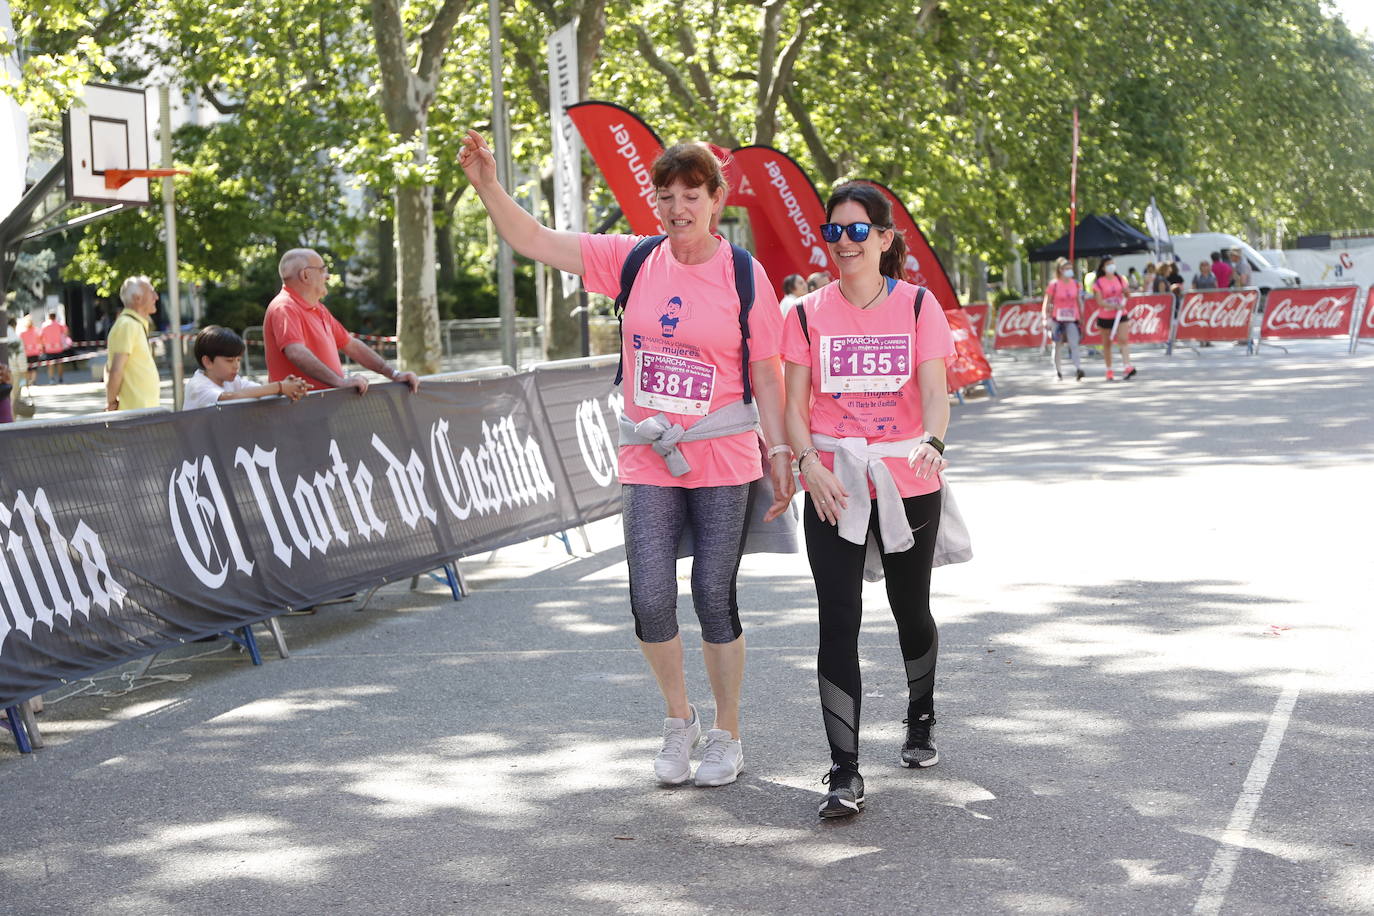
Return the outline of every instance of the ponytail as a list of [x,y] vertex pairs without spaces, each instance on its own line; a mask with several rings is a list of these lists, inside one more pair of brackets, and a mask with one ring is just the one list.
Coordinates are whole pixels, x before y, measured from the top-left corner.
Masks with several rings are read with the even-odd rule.
[[907,249],[904,237],[901,231],[893,228],[893,241],[889,248],[882,254],[879,267],[881,275],[897,280],[903,280]]

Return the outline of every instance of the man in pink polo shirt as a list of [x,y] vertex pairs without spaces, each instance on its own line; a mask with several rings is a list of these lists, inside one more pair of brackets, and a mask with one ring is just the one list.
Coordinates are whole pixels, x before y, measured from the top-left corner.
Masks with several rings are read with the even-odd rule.
[[353,336],[335,319],[321,301],[328,290],[329,271],[320,255],[312,249],[296,248],[286,252],[278,263],[283,288],[268,306],[263,326],[269,382],[277,382],[295,374],[303,376],[312,390],[335,388],[354,388],[361,396],[368,388],[367,378],[360,374],[344,374],[339,354],[344,353],[355,362],[391,380],[406,383],[414,393],[420,385],[416,373],[397,371],[369,346]]
[[[49,312],[47,319],[40,328],[40,335],[45,359],[59,359],[69,355],[72,343],[67,325],[59,319],[56,312]],[[49,380],[62,384],[65,364],[58,362],[49,365]]]

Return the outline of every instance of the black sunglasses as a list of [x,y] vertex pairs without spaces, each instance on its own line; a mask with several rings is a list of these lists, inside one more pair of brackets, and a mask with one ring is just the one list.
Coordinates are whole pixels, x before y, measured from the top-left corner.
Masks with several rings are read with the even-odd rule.
[[847,225],[843,225],[835,223],[825,223],[820,226],[820,233],[825,242],[833,244],[839,241],[842,235],[847,233],[850,239],[857,243],[862,243],[868,238],[871,231],[876,228],[881,231],[890,227],[875,226],[866,222],[855,222]]

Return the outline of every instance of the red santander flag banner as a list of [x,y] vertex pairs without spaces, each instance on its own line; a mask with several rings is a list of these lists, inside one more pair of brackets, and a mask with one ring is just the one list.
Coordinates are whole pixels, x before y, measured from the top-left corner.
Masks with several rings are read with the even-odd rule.
[[987,330],[990,311],[989,303],[972,303],[963,307],[973,327],[976,337],[981,341]]
[[1374,338],[1374,286],[1371,286],[1368,292],[1364,312],[1359,326],[1358,335],[1361,338]]
[[1252,321],[1259,299],[1259,290],[1254,288],[1235,290],[1215,290],[1187,292],[1183,295],[1177,318],[1176,340],[1232,341],[1249,339]]
[[952,393],[992,377],[992,370],[982,347],[979,337],[966,311],[957,308],[944,310],[955,345],[955,356],[953,361],[947,364],[947,388]]
[[[818,270],[828,271],[833,279],[839,275],[820,236],[819,227],[825,220],[823,204],[814,186],[798,164],[785,154],[770,147],[754,145],[735,149],[732,154],[733,165],[739,176],[739,195],[752,195],[758,206],[750,208],[751,222],[755,228],[756,255],[776,285],[787,274],[797,273],[806,276]],[[767,222],[767,228],[760,233],[758,225]]]
[[867,179],[860,180],[873,186],[882,192],[892,206],[894,226],[902,235],[906,244],[907,252],[903,278],[912,283],[927,288],[946,311],[959,308],[958,298],[943,266],[902,201],[885,184]]
[[994,350],[1016,348],[1034,348],[1042,345],[1044,331],[1041,313],[1041,299],[1002,303],[998,308],[994,330]]
[[1267,339],[1302,339],[1343,336],[1350,332],[1354,315],[1358,288],[1354,286],[1273,289],[1269,294],[1261,325],[1260,336]]
[[664,149],[659,137],[632,112],[611,103],[593,101],[570,105],[566,110],[582,137],[585,146],[600,170],[626,217],[632,232],[639,235],[654,235],[663,232],[655,205],[656,196],[650,170],[653,162]]
[[798,273],[805,277],[810,272],[794,270],[783,240],[778,234],[753,189],[744,179],[733,154],[724,163],[723,170],[730,190],[726,200],[726,205],[744,208],[748,215],[754,243],[754,256],[765,269],[777,293],[781,297],[783,280],[792,273]]
[[[1172,293],[1130,296],[1127,301],[1130,322],[1129,337],[1131,343],[1167,343],[1169,338],[1173,299]],[[1102,344],[1104,332],[1097,327],[1096,321],[1102,309],[1095,297],[1085,302],[1086,320],[1081,340],[1084,345],[1098,346]]]

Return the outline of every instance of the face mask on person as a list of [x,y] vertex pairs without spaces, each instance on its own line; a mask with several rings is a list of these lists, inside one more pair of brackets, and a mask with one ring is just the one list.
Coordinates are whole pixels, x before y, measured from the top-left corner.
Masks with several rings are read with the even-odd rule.
[[1108,275],[1114,275],[1117,270],[1116,266],[1113,264],[1109,264],[1104,267],[1104,272]]
[[1072,279],[1074,275],[1074,271],[1071,269],[1065,269],[1061,271],[1061,277],[1065,279]]

